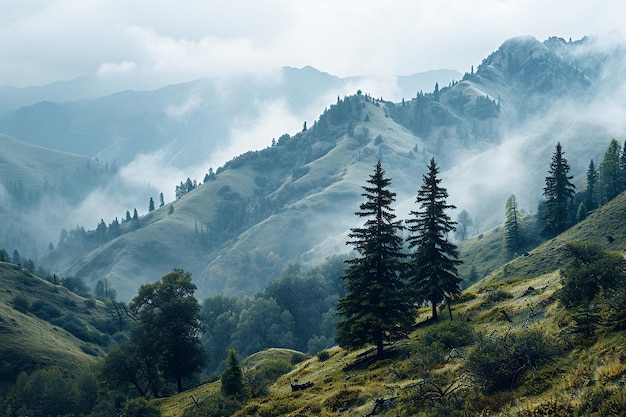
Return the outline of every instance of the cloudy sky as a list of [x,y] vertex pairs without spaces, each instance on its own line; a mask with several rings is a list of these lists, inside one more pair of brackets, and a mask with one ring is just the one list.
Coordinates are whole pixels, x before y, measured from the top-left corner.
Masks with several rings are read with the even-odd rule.
[[523,0],[186,0],[171,1],[155,0],[0,0],[0,85],[29,86],[86,76],[121,78],[151,87],[198,78],[236,72],[265,71],[282,66],[300,67],[308,65],[339,76],[360,75],[404,75],[438,68],[455,69],[462,72],[477,64],[507,38],[520,35],[531,35],[541,40],[553,35],[575,40],[587,35],[603,35],[615,29],[626,37],[626,2],[619,0],[569,1]]

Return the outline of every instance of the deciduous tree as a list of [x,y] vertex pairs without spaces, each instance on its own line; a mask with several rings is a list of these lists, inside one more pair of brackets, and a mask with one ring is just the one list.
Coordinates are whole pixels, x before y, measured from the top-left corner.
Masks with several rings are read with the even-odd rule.
[[199,339],[201,327],[200,316],[200,307],[194,295],[196,287],[191,278],[191,274],[180,269],[176,269],[162,277],[160,282],[142,285],[137,296],[131,301],[130,308],[137,320],[133,329],[136,341],[140,340],[154,347],[153,355],[156,359],[158,367],[163,373],[164,377],[176,380],[179,393],[183,390],[182,379],[193,374],[201,368],[205,360],[205,354]]

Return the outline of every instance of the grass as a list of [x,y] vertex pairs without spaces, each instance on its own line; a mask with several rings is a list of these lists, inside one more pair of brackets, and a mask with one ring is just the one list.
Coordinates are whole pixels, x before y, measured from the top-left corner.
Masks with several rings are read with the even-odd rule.
[[6,263],[0,263],[0,392],[13,383],[21,371],[30,372],[37,368],[57,366],[64,369],[77,370],[85,365],[93,363],[96,359],[104,354],[104,347],[93,343],[85,342],[61,327],[39,318],[30,311],[18,311],[13,306],[13,301],[17,298],[27,301],[30,306],[36,301],[43,300],[65,317],[71,316],[74,324],[79,324],[93,334],[102,334],[93,326],[96,322],[110,319],[103,303],[83,298],[71,293],[62,287],[54,285],[31,274],[18,266]]

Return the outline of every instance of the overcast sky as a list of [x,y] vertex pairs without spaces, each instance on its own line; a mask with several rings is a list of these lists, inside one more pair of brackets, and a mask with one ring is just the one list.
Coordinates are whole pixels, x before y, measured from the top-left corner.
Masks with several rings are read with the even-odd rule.
[[578,39],[586,35],[603,35],[615,29],[626,37],[626,2],[621,0],[566,1],[528,0],[182,0],[172,1],[144,0],[0,0],[0,85],[28,86],[85,76],[118,77],[160,85],[235,72],[265,71],[283,66],[301,67],[307,65],[338,76],[363,75],[403,75],[443,68],[466,72],[511,36],[531,35],[543,41],[550,36]]

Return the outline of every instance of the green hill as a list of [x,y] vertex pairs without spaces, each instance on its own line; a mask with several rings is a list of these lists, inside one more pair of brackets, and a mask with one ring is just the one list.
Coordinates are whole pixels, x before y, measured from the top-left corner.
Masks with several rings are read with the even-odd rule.
[[0,262],[0,393],[4,398],[5,388],[13,384],[21,371],[30,372],[40,368],[59,367],[66,370],[75,371],[91,363],[103,355],[110,345],[115,344],[114,335],[119,327],[111,311],[102,302],[78,296],[59,285],[55,285],[32,274],[16,265]]
[[[454,320],[418,326],[409,339],[397,343],[387,359],[374,362],[360,359],[367,349],[351,352],[338,348],[329,349],[325,358],[319,355],[298,363],[293,368],[281,367],[283,374],[268,386],[266,394],[248,399],[234,416],[358,416],[369,415],[392,416],[484,415],[517,416],[621,415],[626,405],[622,387],[626,378],[626,366],[623,352],[626,345],[626,330],[604,325],[587,335],[580,333],[581,317],[577,310],[568,310],[558,301],[562,280],[558,271],[563,265],[563,244],[576,240],[600,243],[605,250],[626,252],[626,227],[621,220],[626,206],[626,192],[592,214],[589,218],[562,234],[532,249],[529,256],[521,256],[500,265],[495,261],[489,267],[494,271],[469,287],[453,306]],[[209,415],[219,397],[220,383],[216,381],[158,402],[164,417]],[[262,361],[271,362],[275,367],[288,361],[292,351],[269,349],[241,362],[245,372],[252,372]],[[485,250],[496,257],[501,251],[501,226],[464,244],[474,251]],[[610,244],[605,237],[609,229],[614,239]],[[298,384],[307,388],[295,391],[292,386]]]

